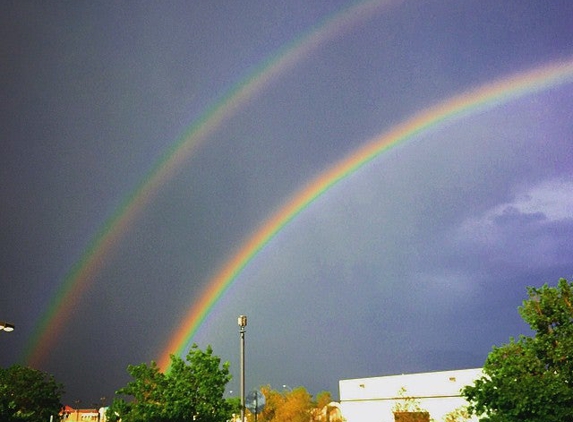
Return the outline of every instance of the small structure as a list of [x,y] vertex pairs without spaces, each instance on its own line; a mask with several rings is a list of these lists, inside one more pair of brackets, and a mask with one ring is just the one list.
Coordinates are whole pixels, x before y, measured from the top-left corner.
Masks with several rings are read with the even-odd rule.
[[312,410],[311,415],[312,416],[311,420],[319,422],[343,422],[344,420],[341,412],[340,403],[333,401],[320,408],[316,408]]
[[83,409],[77,408],[72,408],[71,406],[65,405],[60,413],[60,417],[62,421],[67,422],[106,422],[107,420],[105,413],[107,409],[106,407],[102,407],[98,409],[92,408]]
[[[340,402],[343,416],[349,422],[427,422],[431,420],[438,422],[444,420],[447,415],[456,412],[463,413],[468,403],[461,394],[461,388],[471,384],[483,374],[481,368],[469,369],[376,377],[344,380],[339,381]],[[477,418],[466,417],[468,421],[477,421]]]

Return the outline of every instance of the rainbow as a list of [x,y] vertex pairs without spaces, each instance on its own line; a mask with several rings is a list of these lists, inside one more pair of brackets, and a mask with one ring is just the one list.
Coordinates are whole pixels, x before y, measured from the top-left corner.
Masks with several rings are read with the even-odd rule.
[[47,310],[40,319],[26,347],[23,360],[30,366],[40,366],[58,339],[66,323],[70,318],[106,260],[141,212],[152,200],[160,189],[181,169],[195,150],[227,120],[278,77],[324,43],[374,16],[396,1],[390,0],[370,0],[358,3],[326,18],[302,36],[297,38],[260,65],[246,78],[237,83],[218,101],[204,113],[189,129],[162,157],[135,191],[127,197],[92,240],[77,263],[71,269],[51,300]]
[[169,368],[171,354],[182,355],[212,308],[241,272],[276,234],[315,200],[335,184],[391,148],[414,137],[422,132],[443,123],[505,103],[522,96],[543,90],[573,80],[573,60],[564,62],[551,64],[487,84],[447,100],[425,110],[366,143],[356,151],[325,171],[295,194],[251,236],[209,282],[206,289],[190,309],[180,325],[175,331],[159,359],[159,366],[165,370]]

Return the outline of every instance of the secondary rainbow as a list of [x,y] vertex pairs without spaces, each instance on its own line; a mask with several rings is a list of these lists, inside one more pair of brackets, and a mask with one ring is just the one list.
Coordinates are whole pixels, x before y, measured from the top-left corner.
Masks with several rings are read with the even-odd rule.
[[190,128],[181,139],[172,146],[151,170],[146,178],[129,197],[127,197],[92,240],[77,263],[71,269],[51,300],[47,310],[42,316],[27,344],[23,360],[30,366],[40,366],[56,342],[65,325],[77,308],[79,302],[91,284],[107,258],[142,210],[156,195],[160,188],[168,182],[186,162],[199,145],[218,129],[221,125],[274,80],[325,42],[356,26],[395,2],[391,0],[368,0],[354,5],[326,18],[309,31],[280,50],[272,57],[261,64],[247,77],[232,87],[220,100],[207,110]]
[[458,119],[467,114],[493,107],[519,97],[573,80],[573,60],[564,62],[554,63],[487,84],[438,104],[425,110],[366,143],[356,151],[325,171],[295,194],[281,209],[272,216],[240,247],[238,251],[219,271],[209,282],[201,297],[194,303],[162,352],[158,362],[160,367],[165,370],[169,368],[171,354],[182,355],[214,305],[242,271],[264,246],[286,225],[317,198],[338,182],[354,172],[389,149],[443,122]]

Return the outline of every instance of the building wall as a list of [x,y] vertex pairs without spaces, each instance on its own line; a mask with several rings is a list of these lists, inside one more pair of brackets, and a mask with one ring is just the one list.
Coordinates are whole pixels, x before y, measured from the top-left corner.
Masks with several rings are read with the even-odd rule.
[[106,422],[105,412],[107,408],[102,407],[98,410],[92,409],[76,409],[68,408],[66,412],[62,416],[62,421],[67,422]]
[[[388,376],[343,380],[339,381],[340,402],[343,415],[348,422],[394,422],[393,412],[398,404],[404,405],[406,396],[423,410],[428,411],[432,420],[439,422],[450,412],[468,404],[461,395],[461,389],[467,385],[472,384],[482,373],[481,368],[471,369]],[[478,421],[474,417],[471,421]]]

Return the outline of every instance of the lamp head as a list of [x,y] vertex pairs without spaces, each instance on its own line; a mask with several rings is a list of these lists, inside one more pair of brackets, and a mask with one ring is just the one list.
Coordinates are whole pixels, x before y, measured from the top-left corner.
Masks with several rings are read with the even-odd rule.
[[246,327],[247,325],[247,316],[245,315],[240,315],[238,318],[238,325],[242,328]]

